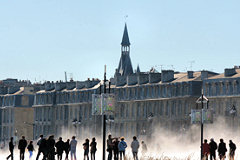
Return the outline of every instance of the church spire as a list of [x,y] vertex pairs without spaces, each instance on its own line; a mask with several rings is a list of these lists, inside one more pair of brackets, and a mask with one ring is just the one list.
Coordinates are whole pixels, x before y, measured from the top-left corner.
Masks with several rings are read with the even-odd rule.
[[133,70],[131,61],[130,57],[129,53],[130,55],[130,44],[127,28],[126,22],[125,24],[124,31],[122,39],[121,48],[121,52],[122,52],[119,64],[117,71],[121,76],[127,76],[133,74]]
[[128,35],[127,25],[125,22],[125,26],[123,35],[121,45],[124,46],[130,46],[129,36]]

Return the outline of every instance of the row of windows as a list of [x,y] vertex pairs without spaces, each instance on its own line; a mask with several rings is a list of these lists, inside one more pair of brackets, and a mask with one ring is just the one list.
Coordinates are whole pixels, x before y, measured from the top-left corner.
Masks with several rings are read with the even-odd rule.
[[34,130],[34,136],[36,140],[39,136],[39,135],[43,134],[44,135],[50,135],[51,134],[51,130],[52,126],[50,125],[35,125]]
[[[72,103],[89,102],[92,100],[92,94],[93,94],[97,91],[95,90],[89,90],[85,91],[81,91],[63,92],[57,92],[56,95],[56,103],[59,104]],[[44,94],[36,94],[35,99],[35,103],[36,105],[45,104],[53,104],[54,98],[54,93],[46,93]]]
[[189,105],[187,101],[181,102],[183,101],[157,101],[153,102],[137,102],[132,104],[128,103],[120,103],[117,107],[115,116],[119,118],[132,118],[141,117],[146,118],[150,116],[150,114],[152,114],[156,116],[158,115],[163,116],[184,116],[190,113],[190,110]]
[[0,96],[0,106],[14,106],[15,102],[15,97],[13,96]]
[[52,114],[52,107],[43,107],[39,108],[41,107],[37,107],[35,108],[34,109],[34,115],[35,121],[51,121],[53,115]]
[[116,89],[116,93],[118,98],[118,100],[122,100],[141,99],[162,98],[171,97],[183,96],[187,95],[191,95],[191,87],[190,83],[179,83],[178,85],[170,84],[166,85],[162,85],[144,86],[136,87],[120,88]]
[[91,106],[87,105],[83,105],[81,106],[76,107],[64,106],[57,106],[56,108],[50,107],[36,107],[34,111],[35,122],[36,121],[51,121],[52,119],[52,109],[55,109],[55,119],[58,120],[69,120],[67,119],[74,120],[74,119],[81,120],[85,120],[89,118],[91,118],[92,115]]
[[7,123],[13,123],[14,113],[14,108],[10,107],[11,108],[6,108],[1,110],[0,121],[0,122]]
[[235,115],[238,115],[240,113],[239,109],[240,103],[240,101],[235,99],[229,98],[227,99],[210,99],[209,104],[209,106],[212,110],[213,108],[214,113],[216,113],[218,115],[223,115],[223,116],[227,115],[231,115],[230,112],[230,111],[233,105],[234,106],[235,106],[237,112],[239,112]]
[[6,141],[10,139],[11,136],[12,138],[13,134],[13,127],[11,126],[3,126],[5,127],[0,127],[0,141]]
[[232,82],[230,81],[219,82],[215,82],[209,83],[211,82],[206,82],[204,85],[204,89],[205,95],[210,96],[227,95],[233,95],[240,94],[240,83],[236,80]]

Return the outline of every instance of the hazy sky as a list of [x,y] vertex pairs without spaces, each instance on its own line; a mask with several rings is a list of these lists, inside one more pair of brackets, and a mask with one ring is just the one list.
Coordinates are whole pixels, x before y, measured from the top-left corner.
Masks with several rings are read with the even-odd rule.
[[121,53],[120,47],[125,21],[124,15],[128,15],[127,22],[131,46],[131,52],[130,54],[134,70],[139,63],[141,71],[148,71],[153,65],[160,71],[163,64],[163,69],[174,69],[178,71],[185,71],[191,69],[190,61],[195,61],[192,66],[192,70],[200,70],[204,69],[211,70],[218,72],[223,72],[224,68],[236,65],[240,65],[240,8],[240,0],[27,0],[0,0],[0,53],[1,57],[0,68],[0,79],[10,78],[29,79],[32,81],[57,80],[64,80],[64,71],[68,71],[68,76],[72,73],[74,80],[86,80],[88,77],[93,78],[103,78],[104,64],[107,65],[108,77],[113,76],[115,69],[118,65]]

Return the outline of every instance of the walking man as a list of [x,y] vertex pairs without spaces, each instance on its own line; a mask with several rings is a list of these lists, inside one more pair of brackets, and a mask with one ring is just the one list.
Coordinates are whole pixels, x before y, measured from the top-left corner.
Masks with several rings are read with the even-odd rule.
[[97,150],[97,143],[95,138],[96,137],[92,138],[92,142],[90,144],[91,150],[90,148],[91,156],[91,160],[95,160],[95,154]]
[[49,136],[49,137],[47,141],[47,145],[48,147],[47,146],[48,150],[48,160],[55,160],[55,142],[54,135],[53,135]]
[[218,147],[218,151],[220,160],[224,160],[225,159],[227,150],[226,145],[223,140],[224,139],[220,139],[220,142]]
[[[43,141],[44,138],[43,138],[43,135],[40,135],[40,139],[38,141],[37,144],[39,146],[37,155],[36,160],[38,160],[41,153],[43,154],[44,157],[44,147],[46,147],[46,146],[43,146],[42,142],[44,143]],[[46,141],[46,140],[45,141]],[[46,143],[46,142],[45,143]]]
[[112,153],[114,145],[112,141],[112,136],[110,135],[108,135],[107,146],[107,151],[109,152],[108,155],[108,160],[112,160]]
[[27,145],[27,141],[25,140],[25,136],[22,136],[22,139],[19,140],[18,148],[20,151],[20,160],[24,160],[25,148],[26,150]]
[[73,156],[74,158],[74,160],[76,160],[76,151],[77,141],[75,140],[75,136],[73,136],[71,141],[70,144],[71,160],[73,160]]
[[229,155],[230,160],[234,160],[235,153],[236,147],[236,146],[232,141],[231,139],[229,142],[229,146],[230,150]]
[[134,135],[133,140],[131,144],[132,151],[134,160],[138,160],[138,155],[139,143],[136,136],[135,137]]
[[216,160],[216,155],[217,145],[213,138],[212,137],[209,144],[210,148],[210,160]]
[[70,149],[70,141],[68,138],[67,140],[64,144],[64,150],[66,155],[65,160],[68,160],[68,156]]
[[114,146],[113,148],[114,156],[114,160],[118,160],[119,158],[119,150],[118,146],[119,142],[118,138],[114,138],[113,142]]
[[89,160],[89,139],[86,139],[84,145],[83,143],[84,152],[84,160],[85,160],[86,157],[87,159],[88,160]]
[[10,154],[6,159],[8,160],[11,156],[11,160],[13,160],[13,154],[14,156],[13,152],[14,150],[13,137],[10,138],[9,147]]
[[62,137],[60,137],[59,140],[55,145],[55,146],[57,150],[57,156],[58,160],[62,160],[62,156],[64,148],[64,142],[62,141]]

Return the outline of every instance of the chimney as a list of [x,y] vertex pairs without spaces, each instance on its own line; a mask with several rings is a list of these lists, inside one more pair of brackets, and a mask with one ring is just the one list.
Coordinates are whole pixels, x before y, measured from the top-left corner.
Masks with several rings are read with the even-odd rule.
[[164,82],[169,82],[174,80],[174,71],[172,70],[162,70],[161,79],[161,80],[164,84]]
[[149,81],[149,75],[145,73],[138,73],[137,76],[138,83],[139,85],[148,83]]
[[224,71],[224,76],[227,77],[234,76],[232,75],[236,74],[236,69],[234,68],[226,68]]
[[47,81],[44,85],[45,90],[48,91],[55,89],[53,88],[55,87],[53,81],[52,83],[49,81]]
[[127,85],[129,85],[129,86],[137,84],[138,80],[137,82],[137,75],[136,74],[132,74],[132,75],[127,76]]
[[188,80],[189,79],[190,79],[194,78],[193,73],[195,72],[191,71],[187,71]]
[[201,80],[207,79],[208,77],[208,71],[203,70],[202,72],[201,70]]
[[161,73],[149,73],[149,83],[157,83],[161,81]]
[[60,82],[56,82],[55,85],[55,89],[56,91],[60,91],[64,89],[65,87],[66,89],[66,83],[65,83],[61,81]]

